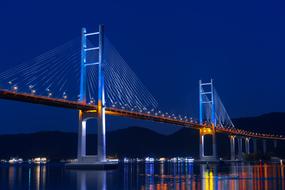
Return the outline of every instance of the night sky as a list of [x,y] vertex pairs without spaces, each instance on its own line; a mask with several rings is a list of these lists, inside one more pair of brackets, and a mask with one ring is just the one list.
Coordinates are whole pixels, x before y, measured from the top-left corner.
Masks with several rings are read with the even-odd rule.
[[[284,80],[285,68],[285,21],[284,2],[275,0],[269,1],[257,0],[225,1],[155,1],[151,0],[137,1],[73,1],[65,0],[29,1],[5,1],[0,4],[0,38],[1,72],[16,65],[32,58],[80,35],[81,27],[86,27],[90,31],[96,31],[100,23],[105,24],[106,34],[126,61],[152,93],[158,101],[161,107],[172,112],[191,115],[198,118],[198,79],[207,81],[213,78],[217,89],[230,116],[234,118],[259,115],[270,112],[280,112],[285,111],[285,103],[283,99],[285,95]],[[77,130],[77,112],[62,109],[1,100],[0,133],[17,133],[50,130],[73,131]],[[108,129],[116,129],[127,126],[134,125],[148,126],[161,132],[168,132],[175,128],[147,122],[136,122],[125,119],[113,119],[108,125]],[[97,127],[93,126],[91,131]]]

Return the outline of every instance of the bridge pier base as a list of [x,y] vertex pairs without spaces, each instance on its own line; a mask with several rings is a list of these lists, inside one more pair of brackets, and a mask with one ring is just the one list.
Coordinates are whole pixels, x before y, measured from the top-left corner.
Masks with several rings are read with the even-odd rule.
[[[200,129],[200,140],[199,147],[200,161],[205,162],[215,162],[217,161],[216,148],[216,141],[215,130],[212,128],[202,128],[204,129]],[[205,155],[205,146],[204,137],[207,135],[211,135],[212,137],[212,155]]]
[[[78,146],[77,161],[72,163],[66,164],[66,168],[77,169],[113,169],[117,167],[118,166],[118,162],[110,161],[106,159],[106,155],[105,130],[105,116],[103,119],[98,118],[98,115],[96,111],[92,112],[87,112],[79,111],[79,119],[78,140]],[[86,129],[87,125],[86,124],[88,119],[95,119],[96,117],[98,121],[97,146],[97,155],[86,155]]]

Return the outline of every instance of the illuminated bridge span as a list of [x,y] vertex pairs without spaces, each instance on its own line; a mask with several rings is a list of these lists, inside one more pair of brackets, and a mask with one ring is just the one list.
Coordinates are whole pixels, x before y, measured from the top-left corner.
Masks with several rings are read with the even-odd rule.
[[[116,50],[104,34],[104,27],[100,25],[99,32],[87,33],[85,28],[82,31],[81,44],[81,49],[77,39],[73,40],[65,44],[39,56],[31,61],[18,66],[0,74],[1,89],[0,90],[0,98],[5,99],[57,107],[79,110],[78,153],[78,161],[80,164],[96,162],[103,163],[108,162],[106,158],[106,141],[105,137],[106,123],[105,115],[109,115],[157,122],[171,124],[188,128],[195,129],[200,131],[200,159],[206,161],[214,161],[217,159],[216,150],[216,133],[224,133],[229,135],[231,147],[231,160],[242,159],[242,147],[243,139],[245,139],[246,154],[250,154],[250,142],[253,142],[253,151],[257,151],[256,139],[261,139],[263,142],[263,151],[266,152],[266,140],[285,140],[285,137],[278,135],[266,134],[249,131],[236,128],[232,122],[217,92],[214,87],[213,80],[207,83],[199,82],[200,119],[197,121],[187,116],[176,115],[161,111],[156,100],[133,72]],[[86,120],[97,118],[98,129],[97,156],[86,156]],[[205,155],[204,136],[209,135],[212,137],[212,155]],[[236,139],[238,140],[238,155],[236,155],[235,147]]]
[[[97,105],[93,105],[72,101],[62,99],[50,98],[52,97],[39,96],[28,94],[18,93],[10,91],[4,90],[0,90],[0,98],[5,99],[31,103],[57,107],[72,109],[85,111],[87,113],[97,113]],[[123,109],[108,107],[106,107],[106,115],[118,116],[136,119],[153,121],[158,122],[176,125],[188,128],[197,129],[197,130],[204,129],[206,133],[210,129],[212,129],[212,126],[205,123],[204,124],[200,124],[196,121],[183,118],[174,118],[167,116],[163,116],[155,114],[130,111]],[[226,133],[234,135],[240,135],[255,138],[268,139],[285,140],[285,138],[281,135],[272,135],[268,134],[256,133],[244,130],[231,128],[225,128],[221,126],[216,126],[215,129],[217,132]]]

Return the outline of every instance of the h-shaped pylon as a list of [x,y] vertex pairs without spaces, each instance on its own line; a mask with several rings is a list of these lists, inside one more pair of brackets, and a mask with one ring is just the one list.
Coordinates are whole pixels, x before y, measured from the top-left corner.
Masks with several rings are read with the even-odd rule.
[[[200,160],[205,161],[216,161],[217,157],[216,152],[216,137],[215,133],[216,121],[215,106],[214,91],[213,80],[211,79],[212,80],[208,83],[203,83],[200,79],[199,84],[199,98],[200,116],[199,120],[201,125],[205,124],[204,123],[204,113],[205,111],[203,107],[206,104],[210,106],[211,108],[211,127],[205,126],[205,128],[201,128],[200,131],[200,143],[199,147],[200,155]],[[207,134],[212,136],[212,155],[205,155],[205,151],[204,138]],[[206,89],[208,90],[204,90],[204,87],[208,88]],[[206,96],[208,98],[203,98]]]
[[[86,104],[87,99],[86,95],[87,81],[87,67],[94,66],[98,66],[98,101],[97,110],[94,110],[94,112],[89,112],[79,111],[79,122],[78,145],[78,154],[77,156],[79,161],[90,160],[95,160],[101,162],[106,161],[106,132],[105,109],[105,103],[104,80],[104,65],[103,61],[104,53],[104,26],[99,24],[99,32],[87,33],[85,28],[82,29],[81,52],[81,68],[80,89],[80,93],[79,102]],[[94,157],[90,156],[86,157],[86,121],[97,117],[97,123],[98,127],[97,136],[97,156]],[[99,40],[99,44],[98,47],[94,47],[90,48],[87,47],[87,36],[98,36]],[[99,51],[98,62],[93,62],[89,63],[87,59],[87,53],[94,51]]]

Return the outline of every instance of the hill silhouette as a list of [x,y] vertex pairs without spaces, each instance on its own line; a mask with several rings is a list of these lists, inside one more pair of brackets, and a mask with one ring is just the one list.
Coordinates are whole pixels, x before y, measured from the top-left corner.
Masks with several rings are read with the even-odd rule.
[[[198,157],[199,149],[199,136],[198,131],[191,129],[184,128],[170,135],[163,135],[148,129],[140,127],[131,127],[113,131],[107,133],[107,151],[108,155],[120,157],[144,157],[149,156],[160,157],[187,156]],[[50,159],[60,159],[75,158],[77,149],[77,134],[69,132],[41,132],[26,134],[0,135],[0,158],[8,159],[10,157],[18,156],[26,159],[39,156],[44,156]],[[285,113],[271,113],[256,117],[235,119],[234,124],[240,128],[268,133],[284,134],[285,126],[282,121],[285,117]],[[227,135],[219,134],[217,136],[218,153],[219,157],[228,158],[229,156],[229,141]],[[89,134],[87,137],[87,154],[96,154],[96,134]],[[281,148],[285,143],[283,142],[278,142],[278,155],[285,156],[285,150]],[[268,142],[268,150],[274,152],[273,142]],[[258,141],[258,146],[259,150],[262,150],[262,146],[261,141]],[[210,146],[210,142],[208,142],[206,146]]]

